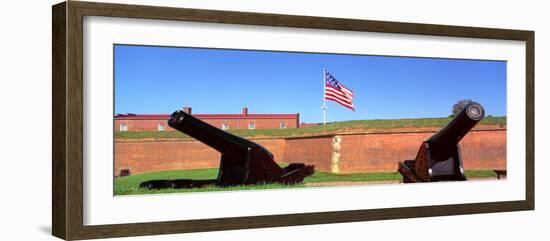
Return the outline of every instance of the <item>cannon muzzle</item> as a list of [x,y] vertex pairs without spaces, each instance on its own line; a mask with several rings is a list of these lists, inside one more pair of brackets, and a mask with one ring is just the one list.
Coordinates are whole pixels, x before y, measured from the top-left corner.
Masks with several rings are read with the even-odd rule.
[[454,150],[460,141],[476,124],[484,118],[485,112],[483,107],[478,103],[474,102],[470,102],[443,128],[435,134],[427,141],[430,145],[432,159],[437,162],[446,161],[452,154],[452,150]]

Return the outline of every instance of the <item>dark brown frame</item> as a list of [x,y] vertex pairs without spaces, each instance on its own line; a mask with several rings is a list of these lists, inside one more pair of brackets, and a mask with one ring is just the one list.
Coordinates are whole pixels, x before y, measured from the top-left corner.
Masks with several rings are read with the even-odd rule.
[[[69,240],[129,236],[256,228],[348,222],[419,217],[529,210],[534,210],[534,32],[530,31],[392,22],[316,17],[220,11],[101,3],[68,1],[52,6],[52,79],[53,83],[52,144],[52,232],[54,236]],[[221,23],[357,31],[444,36],[525,41],[526,74],[526,189],[526,200],[482,203],[344,211],[297,214],[259,216],[126,224],[83,226],[83,91],[83,16],[100,16]]]

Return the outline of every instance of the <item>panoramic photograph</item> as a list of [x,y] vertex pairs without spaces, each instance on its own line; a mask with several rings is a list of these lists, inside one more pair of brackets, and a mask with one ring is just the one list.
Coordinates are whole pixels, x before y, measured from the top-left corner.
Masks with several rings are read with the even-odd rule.
[[302,188],[336,187],[358,185],[412,185],[423,182],[506,180],[506,61],[294,52],[134,45],[116,44],[114,48],[114,111],[113,115],[114,155],[113,171],[114,195],[125,195]]

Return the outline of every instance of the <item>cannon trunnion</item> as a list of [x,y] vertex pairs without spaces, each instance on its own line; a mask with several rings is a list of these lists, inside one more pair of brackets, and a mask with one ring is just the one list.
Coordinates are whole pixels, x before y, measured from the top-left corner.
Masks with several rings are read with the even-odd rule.
[[474,101],[466,105],[462,111],[443,128],[429,139],[423,142],[414,160],[407,160],[398,164],[398,171],[403,177],[404,183],[420,182],[451,181],[466,180],[463,167],[459,143],[462,138],[480,121],[484,118],[485,112],[482,106]]
[[182,111],[177,111],[173,113],[168,121],[168,125],[173,128],[186,134],[207,145],[221,153],[220,165],[217,179],[211,180],[192,180],[188,179],[168,180],[154,180],[141,183],[140,187],[151,189],[172,188],[190,188],[199,187],[207,185],[226,186],[249,185],[267,183],[274,183],[293,184],[302,182],[304,178],[314,173],[314,166],[301,163],[292,163],[284,168],[280,167],[274,160],[272,153],[262,146],[249,140],[234,135],[213,126]]

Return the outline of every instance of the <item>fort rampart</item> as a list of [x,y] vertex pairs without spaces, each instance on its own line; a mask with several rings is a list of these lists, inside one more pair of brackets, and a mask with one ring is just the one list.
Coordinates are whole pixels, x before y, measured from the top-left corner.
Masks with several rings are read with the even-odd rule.
[[[428,129],[424,130],[390,130],[354,133],[331,134],[302,137],[276,138],[249,138],[253,141],[265,147],[273,153],[276,162],[283,163],[299,162],[315,165],[316,169],[320,171],[349,173],[358,172],[394,172],[397,168],[397,162],[409,159],[414,159],[421,143],[435,133],[436,130]],[[129,169],[132,174],[169,170],[205,168],[214,168],[219,166],[220,154],[202,143],[194,140],[172,140],[116,139],[115,144],[115,157],[114,174],[118,175],[122,169]],[[506,129],[474,129],[461,141],[462,155],[465,170],[488,169],[506,169]]]

